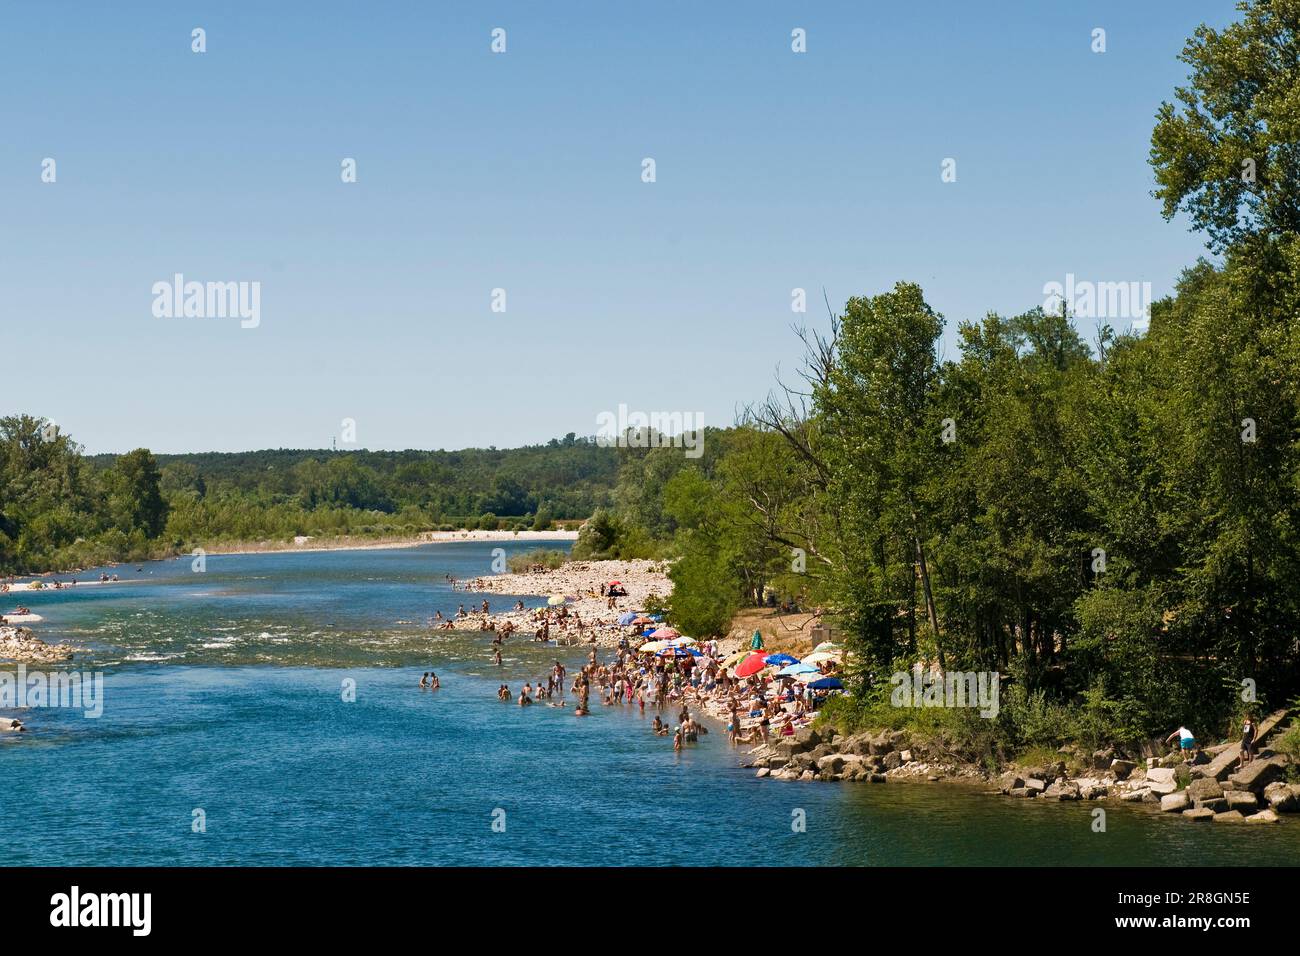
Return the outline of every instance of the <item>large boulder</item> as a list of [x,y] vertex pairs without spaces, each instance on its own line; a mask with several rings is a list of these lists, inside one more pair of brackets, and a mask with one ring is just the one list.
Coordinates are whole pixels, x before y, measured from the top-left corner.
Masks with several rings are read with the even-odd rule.
[[1141,802],[1152,792],[1146,788],[1139,788],[1130,790],[1121,794],[1120,799],[1125,802]]
[[1122,759],[1116,759],[1111,762],[1110,769],[1116,780],[1126,780],[1137,766],[1134,761]]
[[1263,796],[1273,811],[1286,813],[1300,812],[1300,786],[1279,782],[1270,783],[1263,791]]
[[1070,781],[1060,780],[1053,782],[1043,793],[1044,799],[1055,799],[1061,801],[1076,801],[1081,799],[1082,795],[1078,785]]
[[1246,817],[1245,822],[1251,824],[1276,823],[1279,819],[1277,813],[1270,809],[1265,809]]
[[1213,820],[1216,815],[1213,810],[1203,809],[1191,809],[1184,810],[1182,815],[1186,818],[1194,822],[1205,822]]
[[1002,775],[998,781],[998,786],[1002,793],[1008,793],[1012,790],[1017,789],[1024,788],[1024,779],[1019,775],[1013,772],[1009,772]]
[[846,739],[838,746],[841,753],[863,756],[870,755],[870,735],[866,734],[856,734]]
[[895,749],[890,741],[889,734],[885,732],[870,740],[869,745],[870,754],[883,756]]
[[1249,791],[1242,791],[1230,790],[1225,792],[1224,797],[1230,810],[1235,810],[1244,813],[1253,813],[1259,806],[1259,798],[1253,793]]
[[839,754],[829,754],[816,759],[817,768],[820,772],[838,774],[843,770],[845,763],[844,758]]
[[1176,775],[1173,768],[1153,767],[1148,770],[1146,775],[1148,783],[1172,784],[1176,782]]
[[1192,781],[1186,788],[1189,798],[1193,800],[1215,799],[1223,797],[1223,789],[1216,780],[1209,778],[1203,778]]
[[1216,823],[1237,823],[1244,822],[1246,818],[1240,811],[1234,810],[1230,810],[1224,812],[1216,813],[1213,818]]
[[1189,797],[1186,791],[1179,791],[1162,797],[1160,803],[1161,810],[1165,812],[1180,812],[1189,809],[1190,802]]
[[1232,809],[1224,797],[1210,799],[1198,800],[1193,801],[1194,807],[1198,809],[1206,809],[1216,813],[1225,812]]
[[1038,793],[1045,791],[1048,785],[1045,781],[1032,776],[1024,781],[1025,788]]
[[1286,758],[1281,755],[1266,759],[1258,758],[1249,763],[1228,778],[1235,790],[1247,790],[1261,795],[1269,784],[1279,781],[1285,776]]
[[884,767],[888,770],[894,770],[901,766],[903,761],[899,752],[895,751],[886,755],[884,759]]

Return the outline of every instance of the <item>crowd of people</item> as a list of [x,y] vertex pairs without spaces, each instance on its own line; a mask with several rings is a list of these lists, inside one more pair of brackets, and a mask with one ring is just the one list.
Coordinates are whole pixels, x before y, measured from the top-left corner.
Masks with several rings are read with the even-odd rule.
[[[576,699],[575,716],[589,715],[593,698],[606,707],[634,707],[640,712],[655,711],[651,729],[656,736],[671,736],[677,751],[709,731],[693,714],[699,711],[725,721],[731,745],[765,743],[775,736],[792,736],[798,728],[809,723],[822,694],[809,690],[805,684],[769,668],[749,677],[737,677],[731,667],[725,666],[716,642],[706,642],[688,650],[668,652],[642,652],[643,637],[625,637],[608,660],[600,662],[596,646],[592,646],[587,660],[568,682],[565,667],[558,659],[545,677],[526,683],[516,696],[502,683],[497,698],[526,707],[538,702],[563,708],[567,694]],[[833,675],[838,665],[828,661],[819,667],[820,674]],[[664,712],[677,717],[672,727],[663,720]],[[499,646],[494,649],[494,663],[501,664]]]

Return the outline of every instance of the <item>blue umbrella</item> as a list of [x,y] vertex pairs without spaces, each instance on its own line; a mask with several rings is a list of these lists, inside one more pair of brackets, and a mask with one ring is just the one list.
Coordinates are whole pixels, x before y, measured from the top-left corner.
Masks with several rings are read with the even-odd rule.
[[807,686],[815,690],[843,690],[843,683],[837,678],[831,677],[827,677],[816,681],[810,682]]
[[797,662],[784,667],[778,672],[778,676],[795,676],[800,674],[817,673],[819,669],[814,666]]
[[767,664],[773,664],[786,665],[799,663],[799,659],[787,654],[781,653],[776,653],[766,656],[764,659]]
[[637,611],[629,611],[619,615],[617,620],[619,625],[624,626],[628,625],[641,614]]

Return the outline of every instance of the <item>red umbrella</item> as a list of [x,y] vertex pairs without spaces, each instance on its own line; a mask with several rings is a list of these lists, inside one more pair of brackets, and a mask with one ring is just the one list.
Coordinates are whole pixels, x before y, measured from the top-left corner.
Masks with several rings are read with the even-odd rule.
[[736,677],[748,677],[754,675],[768,666],[765,660],[766,655],[762,652],[752,652],[739,662],[735,670]]
[[608,586],[612,587],[621,586],[621,581],[610,581]]

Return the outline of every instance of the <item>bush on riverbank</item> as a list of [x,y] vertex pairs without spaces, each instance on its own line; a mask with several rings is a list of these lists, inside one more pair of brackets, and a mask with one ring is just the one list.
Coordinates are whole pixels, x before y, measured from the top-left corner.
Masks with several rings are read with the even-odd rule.
[[525,573],[539,566],[549,570],[554,570],[560,567],[568,560],[568,556],[565,552],[554,549],[535,549],[510,556],[507,562],[509,571],[513,573]]

